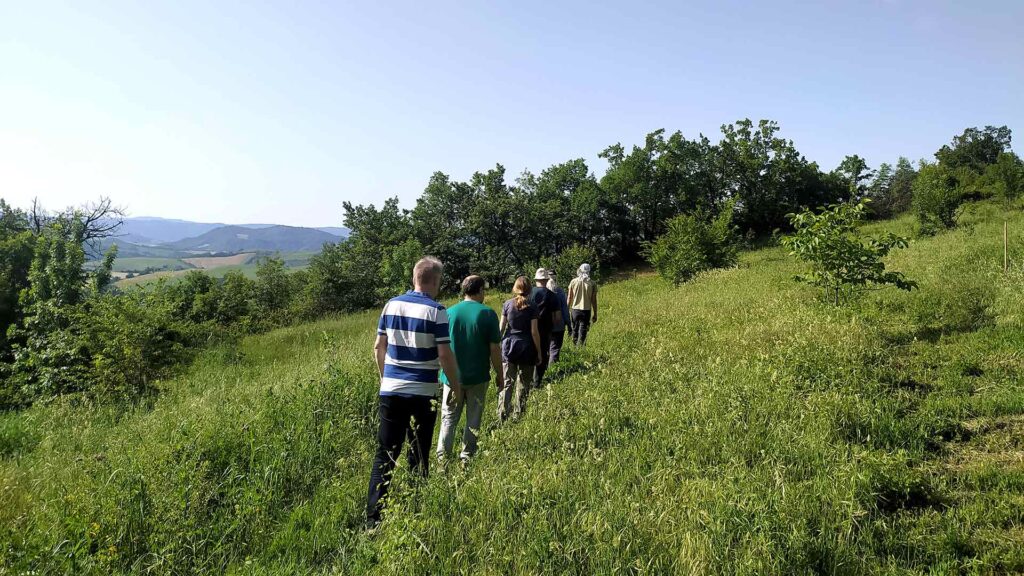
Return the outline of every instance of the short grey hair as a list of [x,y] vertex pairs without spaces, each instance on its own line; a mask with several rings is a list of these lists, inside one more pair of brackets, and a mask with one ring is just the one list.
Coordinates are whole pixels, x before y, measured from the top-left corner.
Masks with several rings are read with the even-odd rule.
[[427,256],[420,259],[415,265],[413,271],[413,280],[415,285],[423,285],[431,283],[435,280],[440,278],[443,272],[443,263],[438,259],[431,256]]

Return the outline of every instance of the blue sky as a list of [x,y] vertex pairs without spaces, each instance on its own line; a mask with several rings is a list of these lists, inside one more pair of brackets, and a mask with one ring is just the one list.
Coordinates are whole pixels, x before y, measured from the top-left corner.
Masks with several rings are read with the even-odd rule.
[[847,154],[860,153],[873,166],[900,156],[927,157],[965,127],[1006,124],[1024,136],[1024,1],[973,2],[866,0],[843,2],[581,2],[225,2],[18,2],[0,0],[0,197],[24,206],[35,196],[54,209],[108,195],[135,214],[208,221],[340,225],[343,200],[373,204],[395,194],[410,208],[435,170],[461,180],[501,162],[512,175],[583,156],[599,176],[605,168],[596,155],[610,143],[640,143],[646,133],[662,127],[717,139],[720,125],[745,117],[774,119],[807,157],[830,170]]

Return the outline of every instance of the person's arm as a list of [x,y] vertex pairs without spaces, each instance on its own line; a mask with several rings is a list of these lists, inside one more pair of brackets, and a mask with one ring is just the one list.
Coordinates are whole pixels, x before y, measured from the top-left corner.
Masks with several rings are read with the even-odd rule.
[[377,365],[380,378],[383,378],[385,363],[385,359],[387,347],[387,339],[386,335],[378,335],[373,346],[375,360]]
[[562,319],[560,300],[555,292],[548,290],[547,295],[548,309],[553,311],[550,313],[552,326],[557,325]]
[[573,302],[574,295],[575,293],[575,284],[574,282],[570,282],[570,283],[567,296],[567,303],[569,302]]
[[595,284],[594,290],[592,296],[592,322],[596,324],[597,323],[598,309],[598,292]]
[[537,363],[538,365],[542,363],[542,354],[546,352],[541,350],[540,336],[538,326],[538,321],[535,317],[531,322],[531,329],[533,341],[538,354],[537,359]]
[[490,357],[491,366],[495,373],[497,379],[496,384],[500,391],[504,385],[504,376],[503,365],[500,346],[506,322],[505,314],[503,308],[501,316],[496,324],[494,322],[494,314],[490,313],[485,330],[489,331]]
[[461,385],[459,381],[459,373],[456,359],[448,343],[442,343],[437,345],[438,349],[438,358],[442,369],[447,378],[449,387],[456,398],[461,398],[462,394]]
[[500,390],[504,385],[504,374],[500,348],[499,344],[491,343],[490,346],[490,358],[491,366],[495,373],[497,380],[497,386]]

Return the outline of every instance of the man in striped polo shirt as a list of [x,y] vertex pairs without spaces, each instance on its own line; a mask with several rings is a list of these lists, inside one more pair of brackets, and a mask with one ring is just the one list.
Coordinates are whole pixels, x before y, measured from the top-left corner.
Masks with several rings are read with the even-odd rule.
[[[380,318],[374,352],[380,376],[378,447],[371,471],[366,514],[368,527],[373,528],[379,523],[395,465],[406,440],[410,443],[407,458],[410,470],[424,477],[428,474],[430,450],[437,413],[437,398],[440,390],[438,372],[441,367],[448,374],[458,374],[455,358],[451,350],[447,312],[444,306],[435,301],[439,291],[443,269],[441,262],[434,258],[426,257],[416,263],[413,273],[414,290],[392,299],[386,304]],[[457,377],[448,381],[453,390],[461,394],[461,387]]]

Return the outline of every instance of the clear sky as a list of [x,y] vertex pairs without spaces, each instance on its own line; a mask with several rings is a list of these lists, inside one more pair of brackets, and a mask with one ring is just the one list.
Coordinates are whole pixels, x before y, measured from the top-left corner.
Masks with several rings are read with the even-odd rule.
[[396,194],[410,208],[434,170],[462,179],[502,162],[512,175],[583,156],[599,176],[605,168],[596,155],[615,141],[631,146],[657,127],[717,139],[720,125],[745,117],[774,119],[808,158],[831,170],[846,154],[859,153],[873,166],[900,156],[927,157],[967,126],[1007,125],[1024,140],[1024,1],[861,0],[837,1],[513,1],[261,2],[197,1],[151,2],[0,0],[0,196],[22,207],[37,195],[48,208],[59,208],[107,195],[136,214],[233,223],[266,222],[299,225],[339,225],[344,200],[368,204]]

